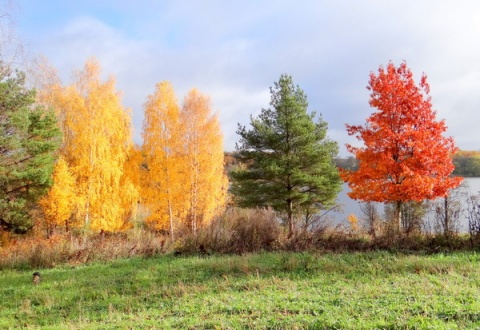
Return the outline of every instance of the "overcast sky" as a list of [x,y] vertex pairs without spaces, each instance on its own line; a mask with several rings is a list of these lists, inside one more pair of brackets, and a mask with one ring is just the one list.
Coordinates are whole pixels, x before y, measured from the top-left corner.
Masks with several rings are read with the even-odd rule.
[[218,113],[225,138],[225,150],[233,151],[238,137],[235,133],[237,123],[248,124],[250,115],[257,115],[261,109],[269,107],[270,96],[269,89],[282,73],[290,74],[308,96],[309,110],[321,113],[329,125],[329,137],[339,142],[341,156],[347,156],[344,144],[353,141],[345,132],[345,124],[362,124],[372,111],[368,104],[369,93],[366,89],[370,72],[392,60],[396,65],[405,60],[418,82],[423,71],[427,74],[431,89],[432,103],[439,119],[445,119],[449,128],[447,134],[453,136],[461,149],[480,150],[480,0],[449,1],[435,0],[336,0],[298,1],[225,0],[221,1],[193,0],[152,1],[88,0],[55,1],[17,0],[16,30],[30,53],[45,55],[66,83],[70,82],[71,72],[82,68],[87,59],[93,56],[100,61],[105,76],[112,75],[117,78],[117,87],[123,94],[123,105],[132,109],[135,141],[139,144],[143,114],[142,104],[158,82],[168,79],[173,85],[180,101],[191,88],[197,88],[211,98],[213,110]]

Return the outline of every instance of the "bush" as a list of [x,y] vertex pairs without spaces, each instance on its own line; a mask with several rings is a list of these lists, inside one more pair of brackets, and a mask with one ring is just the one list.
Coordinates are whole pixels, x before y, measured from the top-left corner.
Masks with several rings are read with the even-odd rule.
[[122,233],[111,234],[105,233],[59,232],[48,238],[32,235],[17,235],[0,231],[0,269],[37,269],[54,267],[60,264],[76,265],[91,262],[138,256],[149,257],[173,251],[177,254],[195,254],[206,255],[214,253],[225,254],[233,254],[254,253],[264,251],[295,251],[299,252],[311,250],[340,252],[381,250],[410,253],[432,253],[478,249],[479,244],[469,235],[428,235],[418,234],[391,236],[387,234],[373,236],[360,233],[353,233],[342,225],[334,227],[327,221],[322,222],[310,230],[300,229],[291,237],[287,238],[280,221],[272,209],[248,209],[230,208],[227,212],[199,230],[196,235],[188,233],[187,229],[177,231],[182,234],[173,243],[169,236],[138,225]]
[[33,268],[37,269],[54,267],[58,264],[81,264],[94,261],[103,261],[134,256],[150,256],[164,253],[169,247],[170,243],[165,237],[144,229],[133,229],[124,233],[110,234],[87,234],[83,233],[79,234],[63,233],[46,238],[31,236],[20,236],[8,239],[8,245],[5,241],[0,248],[0,269],[13,268]]
[[54,267],[56,264],[66,262],[70,253],[69,247],[61,236],[55,236],[49,239],[44,239],[36,237],[22,237],[19,239],[11,239],[8,245],[0,248],[0,269],[9,268],[47,268]]
[[193,252],[208,253],[212,252],[221,253],[242,253],[275,250],[278,246],[280,231],[279,223],[273,210],[269,209],[244,209],[232,208],[223,215],[214,220],[211,224],[199,230],[197,234],[186,235],[179,244],[176,249],[177,253],[195,253]]

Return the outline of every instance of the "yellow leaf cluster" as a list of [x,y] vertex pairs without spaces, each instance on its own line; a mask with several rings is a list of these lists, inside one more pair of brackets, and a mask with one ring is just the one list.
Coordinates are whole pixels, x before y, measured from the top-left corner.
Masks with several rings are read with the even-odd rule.
[[143,126],[143,136],[144,142],[142,148],[147,169],[144,174],[142,197],[150,212],[147,221],[152,227],[158,230],[168,230],[172,236],[178,219],[182,217],[185,209],[181,180],[183,176],[181,169],[181,162],[178,151],[180,147],[179,140],[180,132],[179,109],[173,87],[167,82],[157,83],[154,94],[149,96],[144,106],[145,112],[145,118]]
[[75,180],[66,162],[63,157],[60,157],[55,166],[53,174],[53,180],[54,184],[48,193],[40,200],[40,204],[44,213],[48,228],[51,228],[56,225],[64,226],[67,230],[72,226],[76,226],[77,224],[71,222],[70,218],[74,210],[77,200],[75,193]]
[[182,225],[187,226],[194,233],[198,227],[207,223],[224,207],[227,179],[223,172],[223,138],[217,116],[211,114],[209,99],[196,90],[192,90],[185,98],[183,106],[180,110],[172,85],[167,82],[162,82],[156,85],[155,93],[149,96],[145,106],[145,119],[143,127],[143,152],[147,169],[145,175],[142,191],[143,200],[150,210],[150,214],[147,220],[154,228],[169,231],[172,237],[177,226]]
[[184,184],[187,189],[186,193],[189,209],[187,216],[187,224],[194,233],[201,226],[209,223],[223,208],[225,204],[227,181],[224,170],[223,138],[217,116],[211,114],[209,99],[194,88],[185,98],[180,117],[183,129],[182,146],[187,175],[184,179]]
[[78,198],[74,214],[75,222],[82,223],[84,227],[96,231],[102,231],[113,232],[125,229],[128,225],[133,208],[138,198],[138,193],[134,185],[124,174],[124,166],[131,148],[131,127],[129,114],[121,105],[119,95],[115,89],[115,83],[112,78],[103,83],[100,79],[100,68],[97,62],[93,60],[87,62],[84,69],[76,73],[76,79],[73,85],[65,86],[52,86],[50,95],[44,97],[56,109],[63,133],[63,142],[60,153],[67,163],[75,180],[75,194]]
[[145,117],[142,133],[144,141],[142,147],[134,146],[131,141],[131,130],[130,115],[123,107],[113,79],[101,80],[99,64],[92,60],[87,62],[83,70],[75,73],[75,81],[70,85],[61,85],[48,69],[40,79],[41,90],[38,96],[38,102],[54,107],[63,133],[63,141],[54,175],[54,185],[41,203],[48,225],[76,226],[95,231],[116,232],[128,228],[136,216],[137,204],[142,202],[142,209],[146,209],[146,222],[154,229],[167,232],[173,237],[180,227],[185,227],[194,232],[200,227],[210,222],[225,206],[227,180],[224,170],[223,138],[218,118],[211,110],[209,98],[194,89],[185,97],[183,105],[179,106],[174,90],[169,82],[158,83],[153,94],[149,95],[144,105]]
[[359,230],[358,219],[355,215],[355,214],[351,213],[347,218],[348,221],[350,225],[352,231],[355,232]]

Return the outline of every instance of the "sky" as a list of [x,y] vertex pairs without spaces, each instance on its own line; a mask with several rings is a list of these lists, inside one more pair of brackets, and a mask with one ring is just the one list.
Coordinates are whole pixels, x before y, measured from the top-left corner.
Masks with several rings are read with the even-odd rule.
[[122,105],[131,109],[135,143],[140,143],[144,102],[157,83],[166,80],[172,83],[180,103],[189,90],[196,88],[210,97],[213,111],[218,114],[224,136],[224,149],[232,152],[239,137],[235,132],[238,124],[249,125],[251,115],[257,116],[263,108],[269,108],[271,86],[286,72],[308,96],[309,110],[319,113],[329,126],[328,136],[339,143],[340,156],[348,156],[344,143],[360,144],[345,131],[345,124],[363,124],[373,110],[368,103],[369,93],[366,88],[370,73],[391,61],[397,65],[406,60],[418,83],[423,72],[427,75],[431,89],[432,103],[438,119],[445,119],[448,129],[445,136],[453,136],[458,146],[466,150],[480,150],[480,0],[451,1],[439,0],[300,0],[296,1],[250,0],[142,0],[134,1],[112,0],[58,0],[54,1],[17,0],[15,13],[16,31],[29,54],[45,56],[57,70],[64,83],[70,83],[72,71],[81,69],[89,58],[94,57],[100,62],[105,78],[113,75],[122,94]]

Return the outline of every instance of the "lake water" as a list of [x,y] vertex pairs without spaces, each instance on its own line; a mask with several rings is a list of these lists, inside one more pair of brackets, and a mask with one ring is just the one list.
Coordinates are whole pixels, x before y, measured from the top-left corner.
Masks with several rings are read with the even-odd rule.
[[[337,203],[341,206],[341,210],[338,212],[331,212],[330,214],[336,224],[340,223],[348,225],[346,218],[351,214],[353,214],[359,219],[361,219],[362,215],[359,202],[349,198],[347,194],[350,190],[347,184],[343,183],[342,190],[337,199]],[[473,178],[465,178],[461,188],[462,193],[460,198],[464,207],[466,206],[466,196],[471,195],[476,195],[480,194],[480,177]],[[462,212],[460,222],[460,230],[465,233],[468,229],[468,221],[464,212]],[[380,215],[383,215],[384,204],[376,203]],[[431,220],[433,216],[432,212],[428,212],[425,220]]]

